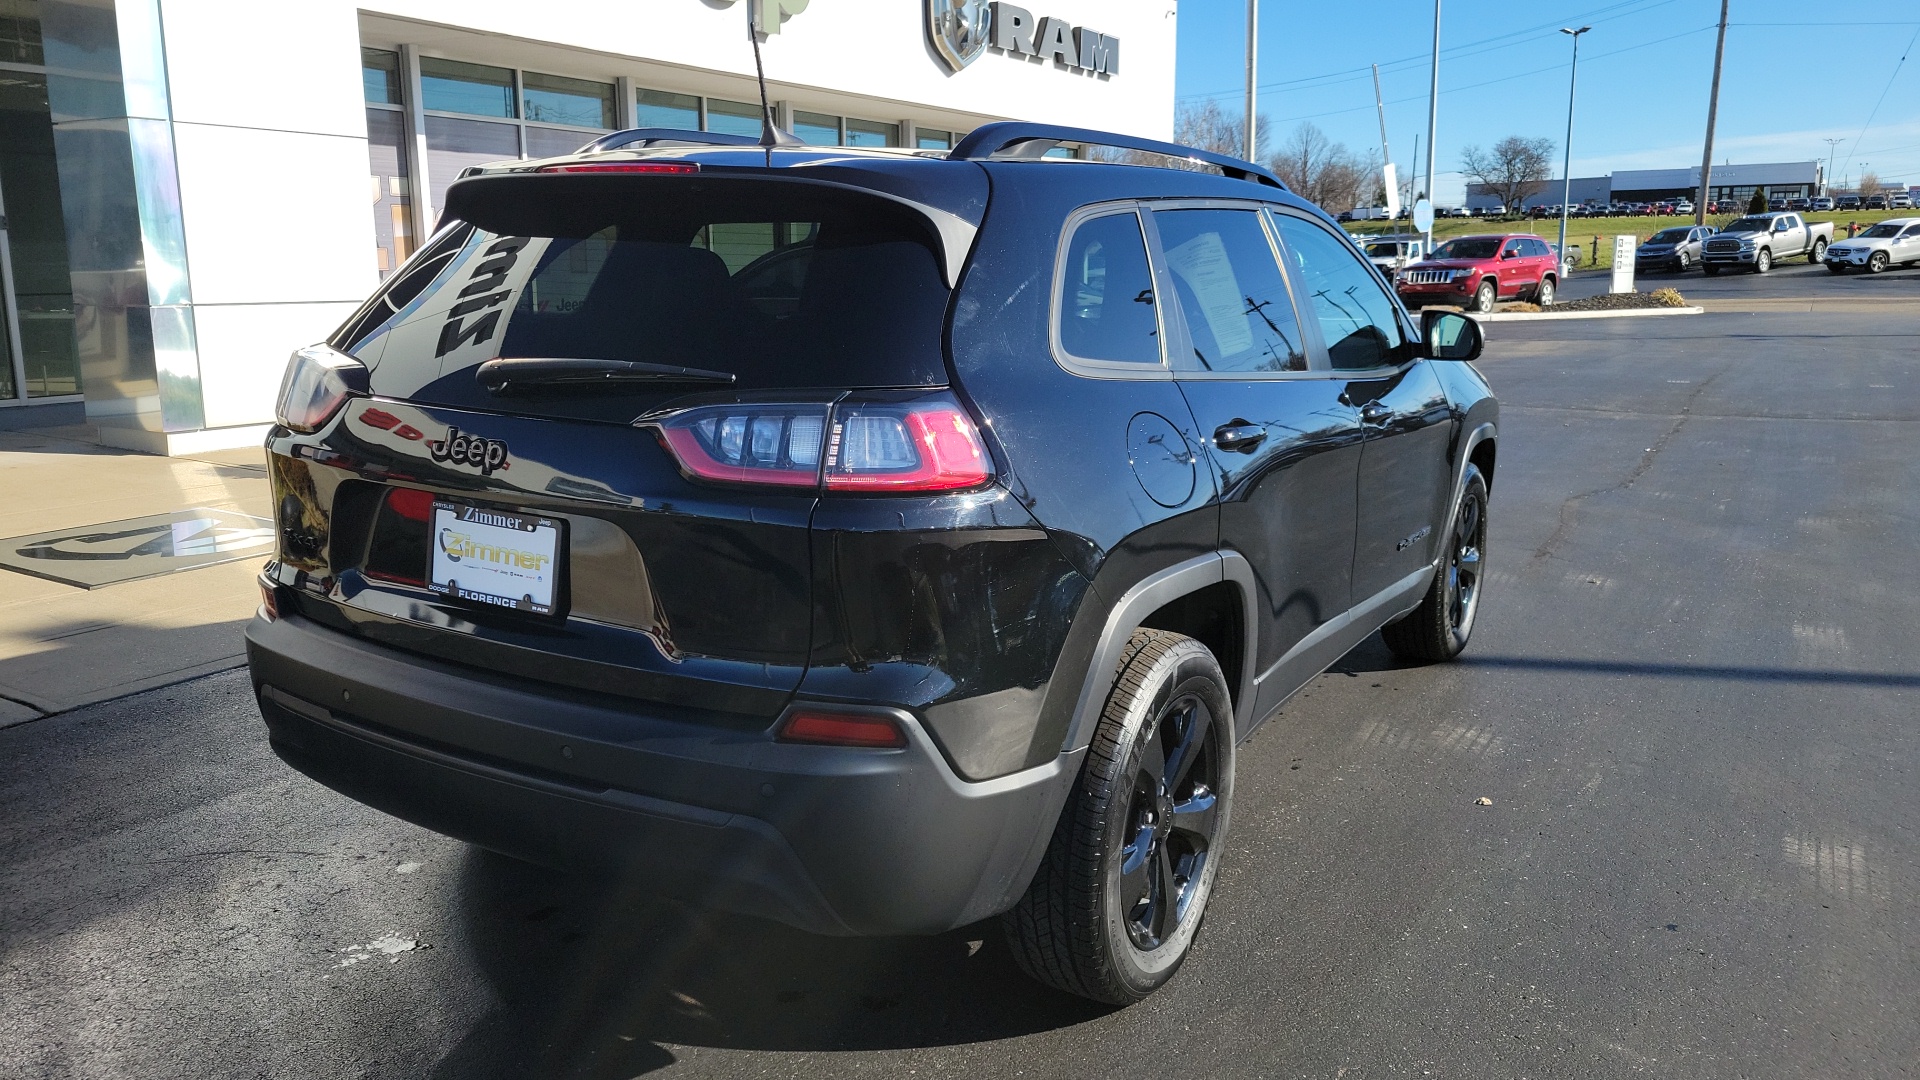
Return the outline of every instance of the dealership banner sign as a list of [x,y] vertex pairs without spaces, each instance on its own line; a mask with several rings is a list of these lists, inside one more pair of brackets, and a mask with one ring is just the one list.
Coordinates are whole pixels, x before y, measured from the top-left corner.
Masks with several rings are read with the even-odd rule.
[[1037,18],[1028,10],[1009,3],[980,0],[924,0],[929,38],[934,50],[954,73],[962,70],[990,48],[1014,58],[1059,62],[1070,70],[1088,74],[1111,76],[1118,73],[1119,40],[1087,27],[1073,26],[1070,21],[1052,16]]

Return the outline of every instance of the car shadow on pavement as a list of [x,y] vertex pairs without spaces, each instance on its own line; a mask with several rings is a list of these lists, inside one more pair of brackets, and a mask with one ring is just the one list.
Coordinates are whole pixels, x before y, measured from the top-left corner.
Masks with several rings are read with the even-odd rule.
[[489,980],[499,1005],[441,1060],[435,1076],[631,1076],[675,1061],[663,1044],[775,1051],[868,1050],[948,1045],[1024,1035],[1093,1020],[1112,1009],[1040,987],[1020,974],[991,923],[926,938],[848,939],[813,936],[771,922],[697,910],[652,898],[637,884],[564,874],[472,848],[461,871],[457,914],[473,961]]

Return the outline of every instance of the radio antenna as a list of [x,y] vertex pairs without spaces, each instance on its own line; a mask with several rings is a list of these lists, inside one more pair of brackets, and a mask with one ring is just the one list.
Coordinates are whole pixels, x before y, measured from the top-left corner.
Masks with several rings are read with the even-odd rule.
[[765,0],[749,0],[746,6],[748,16],[749,36],[753,49],[762,114],[762,131],[759,144],[765,148],[799,146],[806,145],[792,134],[781,129],[775,124],[768,93],[761,56],[759,36],[756,25],[759,12]]

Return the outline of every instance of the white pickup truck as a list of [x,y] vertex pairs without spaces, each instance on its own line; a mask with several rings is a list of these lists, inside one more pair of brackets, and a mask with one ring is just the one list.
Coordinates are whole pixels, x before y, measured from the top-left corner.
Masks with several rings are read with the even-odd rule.
[[1805,255],[1810,263],[1820,264],[1832,239],[1834,226],[1830,222],[1808,223],[1795,211],[1746,215],[1738,218],[1704,243],[1702,266],[1707,275],[1716,275],[1724,268],[1738,268],[1764,274],[1779,260]]

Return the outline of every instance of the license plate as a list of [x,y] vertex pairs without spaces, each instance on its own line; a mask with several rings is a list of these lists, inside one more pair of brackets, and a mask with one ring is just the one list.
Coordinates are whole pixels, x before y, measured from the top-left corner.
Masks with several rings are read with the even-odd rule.
[[557,519],[485,506],[437,501],[433,503],[429,590],[451,597],[541,615],[554,615],[563,560],[562,525]]

